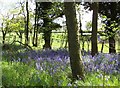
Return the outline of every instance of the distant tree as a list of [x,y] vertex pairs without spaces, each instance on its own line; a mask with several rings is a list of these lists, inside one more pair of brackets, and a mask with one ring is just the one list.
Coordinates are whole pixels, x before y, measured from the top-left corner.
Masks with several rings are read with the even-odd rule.
[[80,52],[79,35],[78,37],[78,33],[79,33],[77,22],[76,15],[75,3],[73,2],[64,2],[65,12],[66,19],[66,23],[68,31],[68,42],[69,48],[70,62],[71,67],[72,71],[73,80],[76,80],[77,78],[77,81],[80,77],[83,81],[84,77],[84,71],[83,67],[84,68],[83,66],[82,59],[80,55],[81,55]]
[[28,0],[26,0],[26,16],[27,14],[26,19],[25,32],[25,44],[28,45],[29,39],[28,35],[29,37],[29,13],[28,4]]
[[2,16],[2,22],[1,27],[3,38],[2,43],[5,44],[6,34],[10,32],[12,30],[9,29],[10,19],[11,21],[10,16],[9,14],[6,16]]
[[[41,15],[43,22],[43,31],[42,29],[43,33],[43,36],[45,43],[43,46],[43,48],[50,48],[51,49],[50,41],[51,33],[52,31],[50,27],[49,29],[49,25],[51,21],[51,20],[48,15],[47,12],[48,14],[48,10],[50,10],[52,6],[52,3],[50,2],[39,2],[38,5],[39,5],[38,10],[39,8],[38,12],[39,10],[38,14]],[[38,25],[38,24],[37,23],[37,25]]]
[[[120,17],[119,16],[120,12],[119,8],[120,10],[120,1],[116,2],[99,2],[99,7],[98,12],[100,15],[101,16],[106,16],[106,20],[102,22],[106,24],[105,29],[107,30],[105,31],[106,33],[107,38],[109,35],[109,53],[115,53],[116,52],[115,47],[115,34],[118,29]],[[86,10],[86,8],[89,8],[90,11],[92,8],[92,7],[91,3],[86,2],[84,5]]]
[[115,34],[118,29],[119,24],[119,20],[120,16],[119,18],[120,10],[119,12],[120,6],[120,2],[111,2],[107,3],[100,3],[100,11],[99,9],[100,13],[100,14],[105,15],[107,17],[105,21],[103,22],[107,25],[105,27],[107,36],[109,36],[109,53],[115,53],[116,52],[115,45]]
[[[87,51],[89,52],[91,50],[89,50],[91,38],[91,36],[87,35],[89,36],[86,36],[87,45],[88,49]],[[89,21],[86,23],[86,27],[87,31],[91,31],[90,30],[92,27],[92,23],[93,22]]]
[[20,39],[21,43],[22,41],[22,36],[24,32],[24,27],[25,23],[24,25],[24,20],[23,16],[19,16],[17,13],[16,16],[13,14],[14,15],[10,22],[9,28],[11,31],[16,33]]
[[32,42],[33,46],[36,46],[37,48],[38,35],[38,6],[37,2],[34,3],[36,4],[35,7],[36,5],[35,12],[35,19],[34,30]]
[[[25,23],[24,27],[25,39],[25,44],[28,45],[29,41],[29,36],[28,38],[29,32],[29,15],[28,4],[28,0],[25,2],[25,1],[17,3],[20,4],[20,10],[19,14],[23,16],[24,18],[24,25]],[[25,9],[25,7],[26,7],[26,8]]]
[[[38,21],[42,20],[43,22],[42,28],[39,28],[42,30],[38,30],[44,33],[43,34],[43,38],[45,42],[45,45],[44,43],[43,48],[47,48],[51,49],[51,42],[50,44],[52,30],[55,30],[57,28],[62,27],[58,24],[53,22],[56,18],[60,17],[64,14],[63,13],[61,6],[60,8],[61,4],[57,2],[56,3],[48,2],[37,2],[38,5],[37,12],[38,10],[37,15],[38,13],[37,17]],[[39,25],[41,24],[39,22],[36,24],[40,27]]]
[[[33,20],[32,19],[34,18],[33,14],[34,14],[32,10],[29,5],[31,3],[28,3],[28,1],[30,2],[30,0],[26,0],[27,1],[19,1],[16,3],[16,7],[15,7],[13,11],[12,9],[13,14],[14,12],[15,14],[14,18],[15,24],[18,23],[19,23],[20,28],[17,29],[16,33],[22,41],[22,36],[24,32],[25,38],[25,42],[24,40],[25,45],[29,45],[28,44],[30,41],[29,37],[29,33],[32,33],[33,24],[32,23]],[[15,21],[16,19],[17,21],[18,22]],[[24,29],[23,27],[24,25]]]
[[1,27],[2,31],[3,38],[2,43],[5,44],[5,38],[8,31],[8,22],[5,28],[3,27],[4,23],[2,23],[2,29]]

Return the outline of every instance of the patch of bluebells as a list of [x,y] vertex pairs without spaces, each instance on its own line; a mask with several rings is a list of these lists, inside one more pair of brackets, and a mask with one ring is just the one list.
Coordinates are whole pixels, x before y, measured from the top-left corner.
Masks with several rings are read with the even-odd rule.
[[120,72],[120,55],[116,54],[107,54],[99,53],[101,54],[96,55],[93,57],[90,55],[83,56],[83,61],[85,69],[85,71],[90,72],[105,72],[107,74],[119,74]]
[[[70,68],[70,64],[68,51],[64,49],[60,49],[58,50],[41,50],[37,51],[33,50],[25,52],[20,52],[16,54],[16,57],[12,57],[12,61],[14,58],[14,61],[18,61],[26,63],[30,63],[28,62],[33,61],[35,62],[34,64],[36,68],[37,69],[41,71],[45,71],[52,75],[58,73],[62,72],[62,71],[66,72],[65,71]],[[119,74],[120,72],[120,55],[116,54],[107,54],[99,53],[97,56],[96,54],[93,58],[91,55],[87,55],[87,54],[83,56],[82,56],[84,67],[86,72],[105,72],[107,74],[117,74],[115,73]]]
[[47,50],[43,51],[40,53],[40,51],[37,57],[39,58],[36,59],[35,57],[36,64],[36,68],[41,71],[48,71],[48,73],[52,75],[61,71],[65,71],[69,66],[70,68],[69,64],[70,66],[69,61],[69,59],[68,52],[64,50],[56,50],[58,51],[50,50],[45,51]]

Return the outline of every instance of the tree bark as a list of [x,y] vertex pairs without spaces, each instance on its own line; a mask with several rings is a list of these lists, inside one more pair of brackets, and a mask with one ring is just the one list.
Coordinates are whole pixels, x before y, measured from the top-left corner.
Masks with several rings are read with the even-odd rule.
[[44,30],[44,36],[43,34],[45,43],[43,46],[44,49],[51,49],[51,40],[50,42],[51,36],[51,30]]
[[92,38],[92,45],[91,43],[92,47],[91,50],[92,48],[91,53],[92,57],[93,56],[98,53],[97,40],[97,26],[98,12],[98,3],[96,2],[95,1],[92,5],[93,12],[92,23],[92,35],[91,40]]
[[81,59],[80,54],[81,56],[80,51],[79,37],[78,34],[79,32],[77,23],[76,14],[75,3],[73,2],[64,2],[65,12],[66,19],[66,23],[68,31],[68,42],[69,48],[70,62],[72,72],[73,80],[74,82],[74,80],[78,80],[79,78],[83,80],[84,78],[84,71],[83,67],[82,58]]
[[50,42],[51,38],[51,33],[52,31],[49,26],[49,22],[53,21],[50,19],[49,18],[48,13],[47,15],[47,10],[49,10],[50,9],[52,4],[50,3],[52,2],[42,2],[41,5],[44,12],[42,12],[43,20],[43,26],[45,29],[43,31],[43,36],[45,44],[43,46],[44,49],[48,48],[46,49],[51,49],[51,42],[50,44],[51,40]]
[[66,49],[68,44],[68,39],[67,34],[67,30],[65,30],[65,36],[66,36],[65,40],[65,44],[64,48]]
[[[35,32],[36,31],[36,14],[35,14],[35,24],[34,24],[34,30],[33,30],[33,40],[32,41],[33,46],[35,46],[35,35],[36,35],[36,32]],[[35,12],[36,13],[36,12]]]
[[[8,27],[7,26],[5,31],[3,27],[3,22],[2,25],[2,32],[3,38],[2,43],[5,44],[5,43],[6,31]],[[8,25],[8,24],[7,23],[7,25]]]
[[[33,41],[32,42],[33,46],[36,46],[37,48],[37,36],[38,38],[37,34],[38,30],[37,32],[38,28],[38,22],[37,21],[38,17],[37,13],[38,15],[37,10],[38,12],[37,8],[38,10],[38,5],[36,1],[36,3],[35,16],[35,21],[34,28]],[[37,23],[36,24],[36,22],[37,22]],[[37,26],[37,27],[36,28],[36,26]]]
[[26,8],[27,16],[26,25],[25,30],[26,28],[25,33],[25,44],[28,45],[29,40],[28,35],[29,37],[29,15],[28,4],[28,0],[26,2]]
[[[116,53],[115,44],[115,37],[113,29],[110,29],[109,32],[110,32],[109,41],[109,53]],[[111,22],[115,21],[116,17],[117,14],[115,8],[116,10],[116,3],[112,3],[111,6]],[[111,25],[110,24],[110,26],[111,26]],[[112,34],[112,35],[111,36],[111,34]]]
[[35,45],[37,48],[38,42],[38,28],[39,24],[38,26],[39,22],[38,24],[39,18],[38,19],[39,14],[38,16],[37,13],[38,15],[38,11],[37,9],[36,15],[37,15],[37,18],[36,30],[35,33],[36,31],[35,36]]
[[102,41],[101,53],[103,53],[104,45],[104,41]]
[[21,43],[22,41],[22,33],[20,31],[20,36],[19,36]]
[[[43,17],[43,22],[44,22],[43,26],[45,29],[43,31],[43,36],[45,44],[43,46],[44,49],[51,49],[51,35],[52,31],[53,30],[49,29],[48,24],[49,24],[49,20],[46,16],[44,19]],[[45,13],[44,15],[46,15]]]
[[7,35],[3,33],[3,39],[2,43],[5,44],[5,37]]
[[116,53],[115,46],[115,41],[114,36],[110,37],[109,38],[109,53]]

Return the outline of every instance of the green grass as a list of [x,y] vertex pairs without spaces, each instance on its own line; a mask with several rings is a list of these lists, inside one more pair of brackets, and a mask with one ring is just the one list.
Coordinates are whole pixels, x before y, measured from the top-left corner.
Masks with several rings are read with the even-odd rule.
[[3,61],[2,62],[2,72],[3,70],[2,79],[2,85],[5,86],[9,86],[7,87],[12,86],[42,86],[40,85],[45,86],[59,86],[57,85],[66,86],[68,84],[69,80],[67,80],[67,75],[66,77],[65,73],[60,73],[55,75],[57,76],[53,77],[51,75],[44,71],[39,71],[37,70],[32,66],[18,62],[14,62],[10,63]]
[[118,76],[115,76],[111,75],[113,76],[107,75],[106,75],[98,73],[94,73],[92,74],[86,75],[86,77],[85,82],[81,81],[76,81],[75,84],[81,86],[120,86],[118,79]]
[[42,86],[40,85],[45,86],[68,86],[69,84],[72,86],[120,86],[119,80],[118,79],[119,75],[105,75],[101,73],[88,73],[86,74],[84,82],[79,80],[74,82],[73,84],[69,83],[72,81],[68,78],[68,74],[70,73],[66,73],[66,71],[60,73],[55,75],[54,77],[50,76],[47,72],[43,71],[39,71],[29,65],[18,62],[14,62],[10,63],[3,61],[2,62],[2,68],[3,72],[2,77],[2,82],[3,86],[9,86],[7,87],[12,86]]
[[[61,33],[52,33],[51,41],[53,38],[52,47],[53,49],[64,48],[66,41],[66,35],[65,35]],[[35,46],[34,49],[42,49],[44,44],[44,41],[42,37],[42,34],[39,34],[38,39],[38,47],[36,48]],[[16,40],[20,40],[18,36],[16,34],[12,33],[14,34],[10,36],[9,35],[8,33],[6,37],[6,42],[9,43],[11,43],[13,41],[14,37],[14,35],[16,35]],[[109,53],[109,44],[107,43],[105,43],[103,51],[103,53]],[[100,53],[101,50],[102,44],[98,42],[98,50]],[[32,46],[32,35],[29,35],[30,41],[29,45]],[[88,50],[88,46],[87,42],[85,42],[85,46],[84,47],[86,51]],[[116,51],[119,52],[118,50],[119,44],[118,46],[118,42],[116,42]],[[24,43],[25,42],[24,35],[23,33],[23,38],[22,42]],[[89,45],[90,43],[89,50],[91,50],[91,42],[90,41]],[[80,45],[82,49],[82,42],[80,42]],[[17,43],[15,44],[20,44],[18,43]]]

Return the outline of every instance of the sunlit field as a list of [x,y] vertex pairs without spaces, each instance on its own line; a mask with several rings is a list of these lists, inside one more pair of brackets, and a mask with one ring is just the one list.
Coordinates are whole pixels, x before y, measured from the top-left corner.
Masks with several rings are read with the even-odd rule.
[[[52,33],[51,40],[51,45],[53,49],[66,48],[68,48],[68,42],[66,42],[67,38],[67,35],[64,33]],[[8,43],[12,43],[16,38],[16,42],[17,41],[20,41],[19,37],[15,34],[13,33],[9,33],[11,34],[7,34],[6,38],[6,42]],[[38,37],[38,47],[36,48],[37,47],[33,47],[33,48],[38,49],[42,49],[44,44],[44,41],[42,36],[44,35],[41,33],[40,33]],[[85,51],[89,51],[87,50],[91,51],[91,41],[87,42],[89,41],[85,40],[84,49]],[[109,45],[107,41],[104,45],[103,52],[104,53],[109,53]],[[32,36],[33,35],[29,34],[29,39],[30,37],[29,44],[32,48],[32,37]],[[101,44],[98,40],[98,51],[101,52],[102,42]],[[116,51],[117,53],[119,49],[118,46],[119,48],[118,42],[120,42],[116,40]],[[82,41],[81,39],[80,43],[81,51],[82,49]],[[24,35],[23,33],[23,37],[22,42],[24,43],[25,42]],[[17,42],[14,43],[18,45],[20,44]],[[88,47],[88,43],[89,45],[89,50]]]

